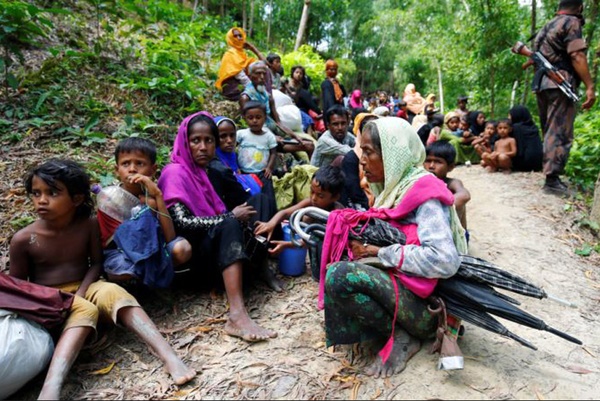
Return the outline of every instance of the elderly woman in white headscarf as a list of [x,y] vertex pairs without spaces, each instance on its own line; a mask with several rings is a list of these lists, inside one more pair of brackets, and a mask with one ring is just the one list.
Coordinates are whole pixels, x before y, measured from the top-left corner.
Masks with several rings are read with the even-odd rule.
[[[329,216],[323,250],[320,301],[319,305],[325,309],[326,346],[356,343],[372,340],[383,347],[366,370],[367,374],[387,377],[403,370],[407,362],[420,348],[420,340],[434,336],[438,318],[430,313],[425,299],[432,294],[439,278],[446,278],[455,274],[460,264],[459,252],[466,253],[466,243],[463,230],[453,207],[453,196],[442,181],[423,169],[425,149],[414,129],[402,118],[386,117],[368,122],[362,133],[360,162],[376,196],[374,207],[364,213],[348,209],[332,212]],[[383,247],[348,239],[349,230],[373,218],[384,219],[406,235],[406,244],[398,243]],[[348,253],[350,261],[340,261],[344,249],[351,249]]]

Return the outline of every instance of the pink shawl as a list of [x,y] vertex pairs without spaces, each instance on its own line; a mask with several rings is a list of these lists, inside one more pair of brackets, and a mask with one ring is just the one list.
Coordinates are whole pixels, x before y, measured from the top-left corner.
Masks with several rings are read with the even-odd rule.
[[165,203],[168,208],[178,203],[183,203],[196,216],[201,217],[218,215],[225,213],[226,208],[210,182],[205,170],[196,164],[192,156],[188,140],[188,125],[190,120],[200,114],[213,118],[208,112],[198,112],[185,118],[179,127],[171,156],[171,163],[164,167],[158,182],[158,186],[162,190]]

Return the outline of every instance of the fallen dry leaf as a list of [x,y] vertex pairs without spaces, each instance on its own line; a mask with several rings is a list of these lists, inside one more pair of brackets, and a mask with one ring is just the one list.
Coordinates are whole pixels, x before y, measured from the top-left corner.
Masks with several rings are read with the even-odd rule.
[[593,371],[580,366],[572,365],[570,366],[565,367],[565,369],[573,373],[579,374],[583,374],[596,373]]
[[203,326],[199,326],[195,327],[189,328],[185,331],[192,332],[200,332],[204,333],[212,331],[214,329],[213,327]]
[[354,386],[352,390],[351,397],[350,399],[355,400],[357,399],[358,395],[358,391],[361,385],[361,382],[359,381],[357,381]]
[[105,375],[109,373],[113,368],[115,366],[115,362],[111,362],[107,367],[88,373],[91,375]]

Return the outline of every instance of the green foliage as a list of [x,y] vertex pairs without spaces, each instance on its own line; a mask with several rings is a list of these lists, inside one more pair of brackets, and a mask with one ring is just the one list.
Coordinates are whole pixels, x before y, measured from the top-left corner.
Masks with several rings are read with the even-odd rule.
[[46,36],[46,28],[52,27],[51,21],[41,15],[43,10],[31,4],[19,1],[12,1],[0,0],[0,45],[2,48],[2,55],[0,59],[0,69],[3,73],[5,84],[13,89],[17,89],[19,85],[18,79],[9,69],[12,63],[12,56],[17,57],[21,64],[24,60],[22,49],[25,46],[35,44],[37,39]]
[[14,218],[10,221],[10,224],[12,228],[16,231],[17,231],[33,223],[36,219],[37,218],[27,213],[23,213],[20,217]]
[[320,55],[310,46],[306,45],[302,45],[298,50],[285,54],[281,58],[281,62],[286,72],[286,75],[290,73],[292,67],[299,64],[305,68],[307,76],[311,78],[311,85],[310,90],[313,95],[320,93],[320,85],[325,77],[325,64],[326,60]]
[[595,183],[600,173],[600,115],[595,111],[583,113],[579,112],[575,121],[575,137],[566,168],[566,173],[569,177],[569,180],[574,183],[581,189],[587,192],[593,192]]

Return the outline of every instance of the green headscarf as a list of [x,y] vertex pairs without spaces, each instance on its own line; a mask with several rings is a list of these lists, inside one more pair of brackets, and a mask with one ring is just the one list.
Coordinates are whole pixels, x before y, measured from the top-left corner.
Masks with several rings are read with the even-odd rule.
[[[406,194],[419,179],[426,175],[431,174],[422,167],[427,155],[423,144],[413,127],[405,119],[393,117],[385,117],[368,123],[367,127],[373,123],[376,127],[380,137],[384,176],[384,183],[371,183],[371,187],[376,196],[374,207],[379,208],[394,208],[402,201]],[[455,244],[459,253],[467,253],[467,246],[464,231],[453,206],[450,210],[450,223]]]

